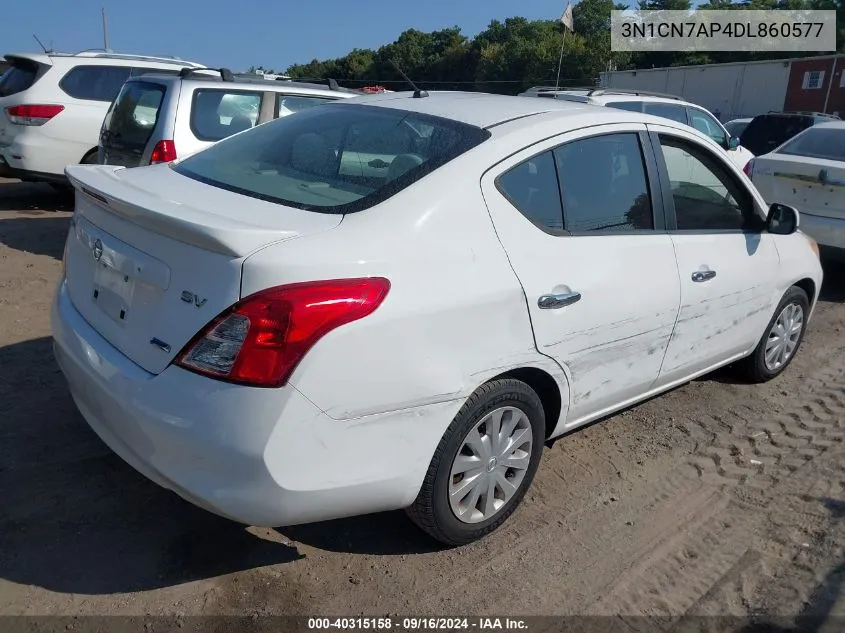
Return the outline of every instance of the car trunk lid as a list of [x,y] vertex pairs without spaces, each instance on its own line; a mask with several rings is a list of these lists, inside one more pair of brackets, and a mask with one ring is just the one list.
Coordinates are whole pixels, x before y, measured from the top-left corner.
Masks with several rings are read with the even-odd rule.
[[72,303],[97,332],[138,365],[154,375],[164,370],[178,353],[204,325],[239,299],[242,263],[248,255],[269,244],[332,229],[343,219],[340,215],[313,213],[253,199],[211,187],[177,174],[167,165],[130,169],[101,166],[71,166],[65,171],[76,189],[76,205],[65,256],[66,284]]

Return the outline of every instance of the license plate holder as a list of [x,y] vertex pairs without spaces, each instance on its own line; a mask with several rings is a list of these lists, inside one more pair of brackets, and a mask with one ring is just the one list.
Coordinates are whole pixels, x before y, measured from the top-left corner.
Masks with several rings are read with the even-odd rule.
[[92,292],[92,301],[110,318],[118,324],[123,325],[128,321],[135,289],[135,279],[101,262],[96,268],[94,276]]

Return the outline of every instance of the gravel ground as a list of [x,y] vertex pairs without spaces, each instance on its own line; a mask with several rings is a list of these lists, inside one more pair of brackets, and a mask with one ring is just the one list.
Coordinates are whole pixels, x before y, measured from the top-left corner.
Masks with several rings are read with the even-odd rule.
[[444,550],[417,531],[400,512],[275,530],[246,528],[209,515],[150,483],[108,451],[77,413],[51,354],[48,305],[58,274],[71,203],[46,187],[6,181],[0,184],[0,614],[141,614],[181,616],[196,614],[521,614],[690,615],[845,616],[845,342],[845,266],[828,260],[822,298],[799,355],[783,376],[763,386],[740,385],[726,369],[566,437],[545,453],[536,481],[522,505],[501,530],[481,542],[460,549]]

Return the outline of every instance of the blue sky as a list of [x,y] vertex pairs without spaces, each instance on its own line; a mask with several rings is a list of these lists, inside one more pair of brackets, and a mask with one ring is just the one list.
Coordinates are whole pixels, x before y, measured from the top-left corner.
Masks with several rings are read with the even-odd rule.
[[177,56],[213,66],[226,66],[240,71],[253,64],[283,70],[293,63],[340,56],[354,48],[376,48],[395,39],[401,31],[411,28],[427,31],[457,25],[469,37],[484,29],[491,20],[520,15],[530,19],[559,17],[565,8],[565,0],[531,0],[524,2],[509,0],[305,0],[298,1],[220,0],[146,0],[142,3],[123,0],[40,0],[36,2],[5,2],[0,23],[0,53],[37,51],[40,47],[32,37],[33,32],[48,46],[67,52],[102,46],[101,7],[107,10],[110,49],[121,52]]

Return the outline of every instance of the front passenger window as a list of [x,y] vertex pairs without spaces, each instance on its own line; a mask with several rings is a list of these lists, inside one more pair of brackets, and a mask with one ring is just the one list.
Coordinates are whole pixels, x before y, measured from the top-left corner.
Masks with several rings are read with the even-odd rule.
[[730,175],[717,157],[701,147],[674,137],[660,134],[659,138],[672,189],[678,230],[705,231],[717,230],[724,231],[760,231],[764,222],[754,209],[753,199],[748,191]]

